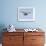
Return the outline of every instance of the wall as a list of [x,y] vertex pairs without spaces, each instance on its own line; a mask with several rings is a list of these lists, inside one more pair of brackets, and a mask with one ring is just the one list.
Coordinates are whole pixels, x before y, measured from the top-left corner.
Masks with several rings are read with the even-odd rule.
[[[12,24],[17,28],[30,28],[28,27],[32,28],[30,27],[34,28],[38,27],[42,28],[46,33],[46,0],[0,0],[0,26],[1,28],[0,29],[2,29],[2,27],[5,28],[3,27],[7,27],[7,25]],[[35,9],[35,14],[36,20],[33,22],[18,22],[17,19],[17,8],[20,7],[34,7]],[[40,25],[40,26],[39,27],[39,25]],[[0,30],[0,31],[1,31],[2,30]]]
[[[43,1],[37,0],[33,1],[35,0],[1,0],[1,6],[2,4],[1,9],[0,22],[1,23],[6,25],[6,26],[10,24],[16,25],[14,26],[17,28],[25,28],[34,27],[38,27],[40,25],[42,27],[46,28],[46,20],[45,22],[46,18],[46,5],[45,7],[46,1],[44,0],[45,1],[41,0]],[[18,22],[17,19],[17,8],[20,7],[34,7],[35,9],[35,14],[36,20],[33,22]]]

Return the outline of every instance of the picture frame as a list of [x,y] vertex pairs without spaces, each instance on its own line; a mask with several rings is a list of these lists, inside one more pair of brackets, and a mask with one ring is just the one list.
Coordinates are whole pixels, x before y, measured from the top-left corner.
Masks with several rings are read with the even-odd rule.
[[35,8],[31,7],[18,7],[18,21],[35,21]]

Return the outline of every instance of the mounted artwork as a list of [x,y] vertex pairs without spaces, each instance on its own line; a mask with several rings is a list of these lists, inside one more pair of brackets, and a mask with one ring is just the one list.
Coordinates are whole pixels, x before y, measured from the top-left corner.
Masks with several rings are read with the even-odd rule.
[[18,10],[18,21],[35,21],[35,8],[29,7],[19,7]]

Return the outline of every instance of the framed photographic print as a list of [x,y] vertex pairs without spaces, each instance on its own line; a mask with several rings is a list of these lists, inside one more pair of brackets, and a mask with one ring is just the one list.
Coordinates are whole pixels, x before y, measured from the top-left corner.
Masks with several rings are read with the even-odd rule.
[[19,7],[18,10],[18,21],[35,21],[35,8],[29,7]]

